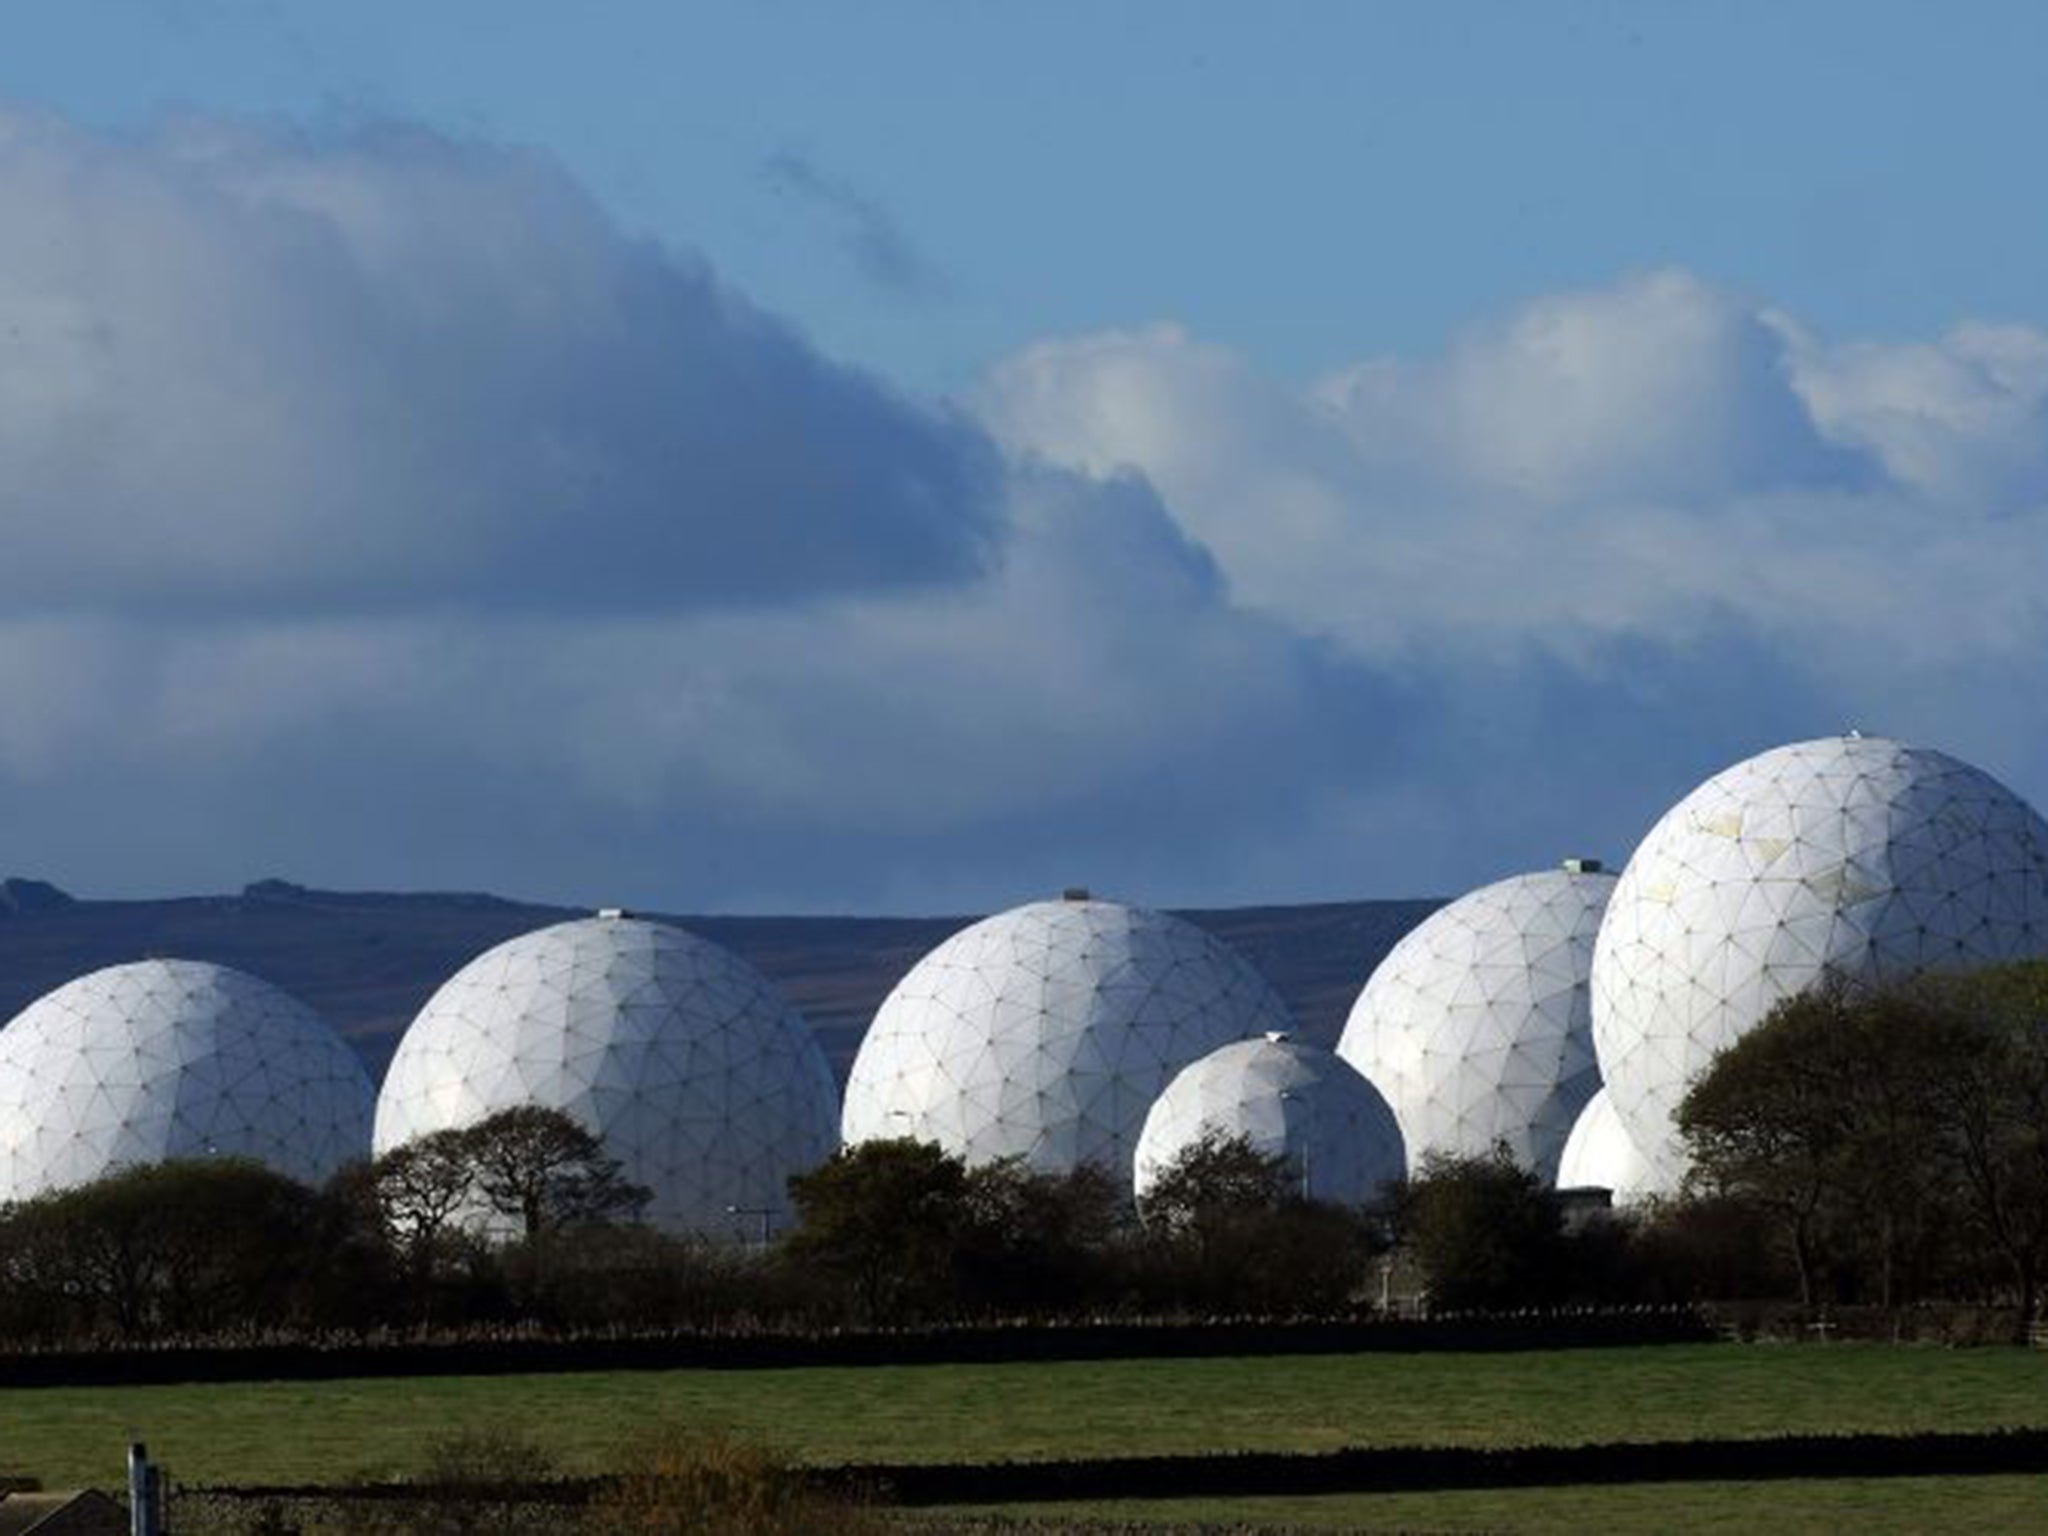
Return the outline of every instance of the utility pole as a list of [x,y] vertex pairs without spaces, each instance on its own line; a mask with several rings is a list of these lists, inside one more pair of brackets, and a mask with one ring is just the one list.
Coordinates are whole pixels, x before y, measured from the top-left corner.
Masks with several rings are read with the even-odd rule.
[[162,1509],[162,1486],[160,1472],[149,1460],[145,1444],[139,1440],[130,1444],[128,1451],[128,1476],[131,1536],[163,1536]]

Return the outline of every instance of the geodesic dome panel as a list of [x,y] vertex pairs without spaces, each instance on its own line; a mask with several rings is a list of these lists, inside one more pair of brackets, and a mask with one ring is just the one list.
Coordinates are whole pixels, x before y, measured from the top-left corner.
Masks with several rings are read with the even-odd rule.
[[1204,1137],[1245,1137],[1262,1155],[1286,1157],[1296,1170],[1304,1196],[1352,1205],[1368,1201],[1389,1181],[1402,1178],[1407,1164],[1396,1116],[1376,1088],[1333,1052],[1281,1037],[1269,1036],[1226,1044],[1179,1071],[1146,1114],[1134,1156],[1134,1191],[1141,1200],[1164,1171]]
[[857,1054],[848,1083],[843,1128],[848,1143],[902,1136],[928,1140],[977,1163],[1019,1154],[1040,1170],[1061,1171],[1092,1161],[1127,1186],[1137,1137],[1152,1102],[1179,1069],[1233,1039],[1289,1028],[1287,1008],[1254,969],[1216,939],[1177,917],[1100,900],[1063,900],[1029,904],[981,921],[945,941],[915,965],[884,1001]]
[[739,1238],[787,1220],[786,1179],[824,1162],[837,1146],[838,1099],[829,1066],[805,1023],[755,969],[728,950],[669,925],[605,915],[557,925],[507,941],[469,963],[434,994],[403,1037],[377,1100],[375,1143],[380,1154],[428,1132],[471,1125],[501,1110],[531,1104],[559,1110],[599,1135],[628,1178],[653,1190],[646,1218],[666,1229]]
[[1412,1173],[1429,1152],[1482,1157],[1503,1142],[1518,1163],[1550,1182],[1575,1119],[1601,1083],[1592,1048],[1588,981],[1597,930],[1617,878],[1587,860],[1573,866],[1513,877],[1473,891],[1432,914],[1400,941],[1370,977],[1355,1003],[1336,1049],[1386,1096],[1401,1124]]
[[1931,969],[1970,967],[2048,953],[2048,827],[2025,802],[1985,773],[1942,753],[1883,739],[1849,736],[1796,743],[1765,752],[1717,774],[1681,800],[1651,830],[1624,869],[1598,940],[1592,976],[1594,1041],[1615,1110],[1662,1184],[1676,1184],[1686,1164],[1671,1118],[1687,1087],[1712,1058],[1762,1020],[1773,1006],[1833,972],[1855,980],[1888,981]]
[[90,1182],[121,1169],[176,1158],[245,1156],[306,1184],[319,1184],[348,1160],[368,1154],[375,1090],[354,1050],[312,1011],[267,982],[228,967],[181,960],[150,960],[103,969],[65,984],[30,1005],[0,1032],[0,1204]]
[[1560,1159],[1556,1184],[1559,1189],[1603,1189],[1610,1190],[1615,1207],[1631,1204],[1651,1195],[1670,1192],[1660,1185],[1648,1162],[1630,1138],[1604,1088],[1589,1100],[1573,1127]]

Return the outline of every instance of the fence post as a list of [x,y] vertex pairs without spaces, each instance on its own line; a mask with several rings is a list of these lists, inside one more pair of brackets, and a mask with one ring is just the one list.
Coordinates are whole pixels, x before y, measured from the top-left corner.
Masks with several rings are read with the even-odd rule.
[[161,1485],[156,1470],[149,1461],[145,1444],[137,1440],[128,1447],[128,1483],[131,1536],[163,1536],[161,1520]]

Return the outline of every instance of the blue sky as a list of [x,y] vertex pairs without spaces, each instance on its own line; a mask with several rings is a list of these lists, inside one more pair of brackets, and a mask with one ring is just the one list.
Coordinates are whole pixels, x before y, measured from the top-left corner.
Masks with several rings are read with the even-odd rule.
[[[1775,301],[1829,332],[1916,336],[1970,317],[2048,321],[2048,204],[2027,190],[2032,153],[2048,126],[2036,65],[2048,50],[2048,15],[2027,4],[1796,4],[1046,4],[593,4],[575,9],[516,3],[31,2],[12,7],[0,88],[96,124],[133,126],[174,105],[320,121],[393,116],[550,151],[629,229],[703,250],[754,298],[802,322],[824,345],[920,390],[962,388],[991,360],[1040,335],[1171,318],[1295,374],[1339,364],[1361,350],[1427,352],[1471,318],[1533,295],[1674,262]],[[778,183],[771,164],[799,154],[889,220],[932,275],[934,292],[890,302],[845,251],[820,259],[834,216]]]
[[1671,798],[1750,750],[1855,724],[1944,747],[2048,796],[2048,746],[2020,706],[2047,685],[2048,201],[2036,196],[2048,19],[2026,5],[1076,5],[362,5],[70,3],[13,6],[0,78],[0,513],[14,554],[0,596],[0,865],[103,893],[229,886],[260,875],[711,909],[930,910],[992,906],[1077,880],[1162,904],[1442,893],[1576,851],[1619,856]]

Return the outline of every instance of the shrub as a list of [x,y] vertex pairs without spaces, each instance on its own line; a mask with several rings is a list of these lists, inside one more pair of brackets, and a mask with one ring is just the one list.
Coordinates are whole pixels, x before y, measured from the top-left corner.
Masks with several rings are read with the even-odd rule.
[[349,1512],[355,1536],[495,1536],[521,1530],[560,1529],[564,1523],[560,1509],[536,1505],[531,1497],[534,1487],[560,1475],[554,1452],[520,1427],[504,1425],[465,1426],[428,1440],[418,1469],[407,1481],[423,1485],[420,1499],[359,1500]]
[[811,1536],[822,1531],[848,1536],[880,1536],[882,1521],[851,1499],[823,1494],[777,1454],[759,1445],[721,1433],[670,1431],[653,1436],[633,1449],[622,1472],[590,1506],[583,1525],[584,1536]]

